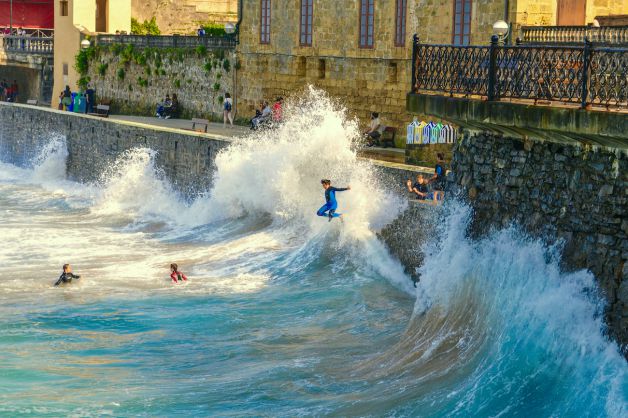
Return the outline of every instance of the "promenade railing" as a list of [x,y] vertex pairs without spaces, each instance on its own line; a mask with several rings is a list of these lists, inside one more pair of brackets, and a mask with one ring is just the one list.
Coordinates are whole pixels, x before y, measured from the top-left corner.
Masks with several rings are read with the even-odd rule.
[[235,48],[236,44],[236,39],[232,36],[217,37],[205,36],[189,36],[169,35],[165,36],[139,35],[116,35],[104,34],[95,36],[95,41],[96,45],[129,44],[139,48],[194,48],[200,46],[204,46],[208,49],[228,49]]
[[489,46],[464,46],[421,44],[415,34],[413,46],[412,92],[435,92],[452,96],[478,96],[494,102],[503,98],[516,99],[527,99],[576,104],[583,108],[594,105],[628,108],[628,48],[619,47],[595,46],[588,41],[578,46],[534,45],[501,46],[494,35]]
[[0,35],[0,41],[3,49],[8,52],[11,52],[38,55],[53,55],[54,45],[53,37],[35,36],[18,36]]
[[583,44],[586,39],[595,44],[603,44],[607,45],[628,46],[628,26],[606,26],[602,27],[584,26],[523,26],[521,29],[521,39],[523,43],[530,44],[544,44],[542,45],[555,44],[561,45],[568,44]]

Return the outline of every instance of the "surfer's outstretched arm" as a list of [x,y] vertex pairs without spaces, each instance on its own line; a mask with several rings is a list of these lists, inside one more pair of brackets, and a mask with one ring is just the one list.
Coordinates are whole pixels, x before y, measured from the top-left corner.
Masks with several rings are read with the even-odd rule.
[[59,278],[54,284],[54,286],[58,286],[63,282],[64,274],[62,274]]
[[351,186],[347,186],[346,188],[335,188],[334,186],[334,190],[337,191],[344,191],[351,190]]

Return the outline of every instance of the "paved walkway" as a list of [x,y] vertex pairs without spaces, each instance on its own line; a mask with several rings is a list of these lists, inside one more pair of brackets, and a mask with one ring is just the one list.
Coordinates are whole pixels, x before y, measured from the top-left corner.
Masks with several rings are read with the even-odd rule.
[[[404,170],[420,172],[433,172],[432,168],[421,167],[412,165],[407,165],[403,163],[405,154],[404,150],[398,149],[373,147],[358,151],[359,158],[371,160],[376,165]],[[108,119],[112,120],[135,124],[146,127],[156,127],[189,132],[192,131],[192,124],[191,120],[183,119],[161,119],[154,117],[119,115],[110,115]],[[246,136],[252,132],[248,127],[236,125],[224,128],[222,123],[209,123],[206,134],[203,127],[201,133],[217,139],[226,140],[233,138]]]
[[[120,115],[110,115],[109,119],[136,123],[144,125],[154,126],[188,131],[192,131],[192,124],[191,120],[183,119],[161,119],[154,117]],[[237,125],[225,128],[222,123],[209,123],[207,131],[207,135],[215,135],[221,137],[238,137],[246,135],[251,132],[249,128]],[[200,128],[197,124],[196,130],[204,133],[204,126]]]

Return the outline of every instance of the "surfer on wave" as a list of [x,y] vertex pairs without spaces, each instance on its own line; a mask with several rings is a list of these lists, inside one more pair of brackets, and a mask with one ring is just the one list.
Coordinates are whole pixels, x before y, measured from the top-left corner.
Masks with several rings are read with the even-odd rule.
[[351,189],[350,185],[345,188],[338,188],[331,186],[331,181],[327,179],[324,179],[320,181],[322,185],[325,190],[325,196],[326,202],[317,212],[317,216],[327,216],[329,223],[335,217],[339,217],[342,222],[342,214],[335,212],[338,205],[335,194],[337,192],[349,190]]

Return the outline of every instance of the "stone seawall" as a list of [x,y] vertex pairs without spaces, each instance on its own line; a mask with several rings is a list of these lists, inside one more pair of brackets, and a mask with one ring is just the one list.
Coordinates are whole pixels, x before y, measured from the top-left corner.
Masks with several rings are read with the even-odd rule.
[[549,244],[563,240],[562,268],[566,270],[588,269],[595,275],[608,301],[607,322],[613,335],[624,345],[628,343],[628,239],[628,154],[627,150],[587,146],[576,143],[569,145],[544,141],[520,140],[487,134],[478,134],[463,139],[455,149],[449,178],[450,192],[457,192],[475,208],[470,234],[478,236],[494,228],[506,227],[515,221],[533,236],[542,238]]
[[26,164],[54,134],[64,135],[69,153],[67,168],[69,178],[82,182],[98,181],[102,172],[128,149],[145,147],[155,151],[155,166],[163,171],[165,176],[177,190],[188,196],[207,189],[211,185],[215,164],[215,157],[219,150],[227,146],[229,141],[212,138],[205,134],[185,133],[165,128],[151,128],[128,122],[117,121],[53,110],[19,105],[0,104],[0,153],[11,155],[15,161]]

